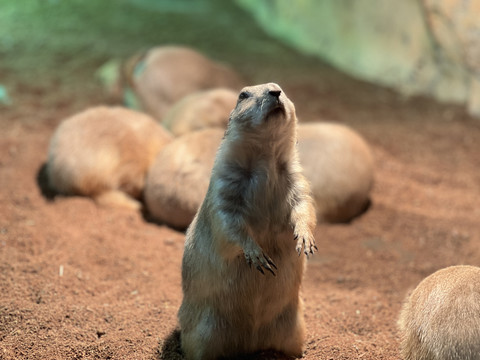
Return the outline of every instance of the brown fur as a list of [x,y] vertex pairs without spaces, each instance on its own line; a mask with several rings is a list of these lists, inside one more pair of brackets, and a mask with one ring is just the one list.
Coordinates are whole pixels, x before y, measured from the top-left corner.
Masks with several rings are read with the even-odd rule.
[[[324,123],[298,124],[298,147],[300,160],[304,175],[310,183],[316,206],[317,219],[327,222],[345,222],[360,214],[368,204],[373,181],[373,163],[371,151],[365,141],[353,130],[343,125]],[[166,147],[158,157],[151,169],[147,181],[145,196],[147,207],[155,219],[180,229],[184,229],[191,223],[207,191],[209,179],[214,162],[215,152],[221,142],[223,130],[213,129],[209,131],[201,131],[180,137]]]
[[157,157],[148,174],[144,193],[145,203],[149,213],[154,219],[179,229],[185,229],[191,223],[205,196],[214,162],[216,152],[224,135],[224,130],[216,128],[210,128],[197,131],[178,137],[164,148]]
[[245,88],[240,95],[237,105],[233,111],[225,137],[217,153],[207,194],[187,233],[182,266],[182,285],[184,297],[179,313],[182,349],[188,359],[210,359],[271,349],[293,356],[301,357],[304,349],[305,329],[302,303],[299,293],[306,258],[296,253],[313,253],[315,247],[312,232],[315,226],[315,213],[308,185],[301,172],[296,147],[296,119],[294,106],[277,85],[270,83]]
[[140,203],[132,198],[139,198],[143,190],[146,172],[163,146],[172,139],[171,135],[147,115],[119,107],[109,107],[99,106],[77,114],[63,121],[55,131],[49,145],[47,165],[47,174],[50,186],[60,193],[89,196],[95,199],[102,204],[123,206],[131,208],[140,208]]
[[151,49],[142,57],[136,57],[135,66],[131,66],[131,74],[127,74],[127,78],[143,109],[161,122],[170,107],[185,96],[194,92],[219,87],[224,87],[238,90],[245,84],[237,73],[227,66],[213,61],[193,49],[179,46],[162,46]]
[[316,206],[317,218],[322,221],[331,222],[346,222],[363,212],[369,203],[369,197],[373,182],[373,158],[370,148],[362,137],[347,126],[324,122],[308,123],[299,125],[298,134],[300,161],[304,170],[305,177],[309,180]]
[[197,130],[208,127],[217,127],[225,129],[227,126],[230,112],[235,106],[237,99],[237,93],[231,89],[219,88],[204,91],[196,92],[185,97],[173,105],[164,117],[162,124],[175,136],[179,136]]
[[401,351],[404,360],[480,360],[480,268],[472,266],[451,266],[438,271],[424,279],[407,299],[400,314],[399,327],[402,338]]

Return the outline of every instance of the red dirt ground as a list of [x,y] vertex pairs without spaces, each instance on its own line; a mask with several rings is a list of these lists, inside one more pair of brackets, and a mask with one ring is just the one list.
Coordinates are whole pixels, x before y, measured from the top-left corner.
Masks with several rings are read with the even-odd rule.
[[[82,48],[99,56],[85,56],[85,61],[72,61],[76,55],[51,52],[38,54],[38,60],[17,60],[35,53],[20,46],[5,54],[0,65],[0,82],[9,89],[14,105],[0,108],[0,359],[180,359],[176,314],[181,301],[180,268],[184,235],[167,227],[147,222],[140,213],[98,207],[89,199],[77,197],[51,197],[41,191],[44,180],[40,170],[45,158],[49,139],[57,124],[65,117],[86,107],[107,101],[100,87],[92,81],[94,71],[107,57],[109,49]],[[274,80],[280,84],[295,103],[301,120],[328,119],[350,125],[362,134],[373,147],[376,161],[375,185],[372,195],[372,205],[366,213],[349,224],[317,226],[316,237],[319,252],[309,261],[302,292],[308,335],[305,359],[399,359],[396,320],[404,297],[421,279],[438,269],[453,264],[480,265],[480,120],[470,119],[460,107],[442,105],[423,98],[406,99],[388,90],[350,79],[316,60],[295,53],[263,35],[259,35],[259,46],[240,51],[235,46],[225,49],[213,41],[199,41],[192,35],[182,43],[198,46],[208,54],[233,64],[254,83]],[[152,44],[137,34],[139,41],[122,50],[126,55],[138,47]],[[157,41],[175,41],[176,29]],[[243,27],[258,30],[242,13]],[[148,17],[144,12],[132,12],[132,17]],[[261,354],[269,358],[282,358],[277,354]]]

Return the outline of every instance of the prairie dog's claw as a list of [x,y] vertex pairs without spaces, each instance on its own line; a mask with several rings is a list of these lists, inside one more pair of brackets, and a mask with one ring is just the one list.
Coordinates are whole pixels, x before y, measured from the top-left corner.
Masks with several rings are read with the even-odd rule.
[[300,256],[302,252],[302,248],[303,248],[304,252],[308,259],[309,254],[314,254],[314,252],[318,250],[318,249],[312,236],[302,236],[302,237],[297,234],[295,234],[294,239],[297,240],[296,246],[296,250],[299,256]]
[[249,253],[249,252],[244,251],[245,257],[247,262],[250,266],[250,268],[253,263],[259,272],[260,271],[265,276],[264,268],[275,276],[276,275],[273,269],[277,270],[277,267],[273,261],[269,256],[262,252],[259,253],[254,251]]

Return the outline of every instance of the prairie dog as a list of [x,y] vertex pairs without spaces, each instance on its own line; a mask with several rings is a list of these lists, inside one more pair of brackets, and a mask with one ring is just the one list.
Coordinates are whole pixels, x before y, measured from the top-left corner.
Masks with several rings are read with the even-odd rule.
[[144,114],[120,107],[112,107],[98,106],[84,111],[64,120],[56,129],[50,141],[48,152],[47,173],[50,187],[60,193],[68,195],[82,195],[91,197],[101,204],[119,206],[136,209],[140,208],[140,204],[137,200],[141,195],[144,185],[146,172],[163,146],[172,140],[172,136],[153,119]]
[[[367,206],[373,181],[373,164],[371,152],[366,142],[355,132],[343,124],[319,123],[298,124],[298,150],[303,172],[311,187],[316,209],[317,219],[327,222],[344,222],[360,214]],[[144,195],[146,206],[153,218],[179,229],[184,229],[191,223],[206,194],[217,148],[219,147],[224,131],[220,129],[206,129],[181,136],[166,146],[159,155],[149,171]]]
[[316,206],[317,220],[327,222],[347,222],[365,210],[369,202],[369,198],[374,179],[373,158],[370,148],[362,137],[352,129],[344,125],[325,122],[300,123],[298,131],[299,154],[305,177],[309,180]]
[[480,268],[472,266],[452,266],[437,271],[423,280],[407,299],[402,309],[398,324],[402,338],[401,353],[405,360],[480,360]]
[[169,130],[175,136],[179,136],[197,130],[209,127],[217,127],[225,129],[227,126],[230,112],[235,106],[237,99],[237,92],[230,89],[221,88],[214,89],[196,92],[185,97],[174,104],[166,114],[162,122],[163,126]]
[[201,204],[208,188],[211,172],[214,163],[215,155],[224,135],[224,130],[217,128],[207,128],[180,136],[167,145],[158,155],[148,172],[144,194],[145,205],[152,218],[178,229],[184,229],[189,226]]
[[316,248],[312,233],[316,223],[315,212],[308,185],[301,172],[296,147],[296,132],[297,122],[294,106],[276,83],[245,87],[239,95],[238,102],[231,114],[228,129],[217,153],[206,197],[187,232],[182,265],[182,277],[183,301],[178,314],[181,331],[181,344],[187,359],[212,359],[270,349],[282,352],[290,356],[301,357],[304,349],[305,331],[302,300],[299,294],[306,257],[298,255],[313,253]]
[[137,56],[127,75],[131,87],[138,99],[142,109],[157,119],[161,121],[169,108],[183,97],[191,93],[202,90],[219,87],[231,88],[237,91],[244,85],[243,79],[232,69],[212,60],[200,53],[187,47],[177,46],[161,46],[150,49],[143,57]]

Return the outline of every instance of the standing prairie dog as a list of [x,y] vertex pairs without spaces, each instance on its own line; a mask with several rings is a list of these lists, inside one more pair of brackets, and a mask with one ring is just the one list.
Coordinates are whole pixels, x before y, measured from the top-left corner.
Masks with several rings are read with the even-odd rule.
[[316,206],[317,220],[333,223],[338,222],[347,222],[364,211],[368,205],[374,177],[373,158],[370,148],[362,137],[352,129],[344,125],[325,122],[300,123],[298,130],[298,138],[300,159],[305,177],[309,180]]
[[309,187],[301,172],[296,147],[296,132],[297,122],[294,106],[276,83],[245,87],[239,95],[238,102],[231,114],[228,129],[217,153],[207,194],[187,233],[182,265],[182,277],[183,301],[178,314],[181,330],[181,344],[187,359],[214,359],[269,349],[279,351],[291,356],[301,357],[304,349],[305,331],[302,302],[299,293],[306,257],[300,256],[302,249],[307,255],[316,249],[312,233],[316,223],[313,202],[309,194]]
[[408,298],[402,309],[398,323],[402,338],[401,353],[405,360],[480,360],[480,268],[472,266],[452,266],[440,270],[429,276],[422,281]]
[[216,127],[225,129],[227,126],[230,112],[235,106],[237,99],[237,92],[230,89],[222,88],[216,88],[209,90],[201,91],[188,95],[174,104],[166,114],[162,122],[163,126],[169,130],[175,136],[179,136],[193,131],[211,127]]
[[125,207],[136,209],[140,208],[140,203],[136,199],[140,198],[144,185],[146,173],[158,153],[166,144],[172,140],[172,136],[153,119],[145,114],[119,107],[98,106],[79,113],[63,121],[57,128],[50,141],[46,169],[50,187],[60,193],[68,195],[82,195],[91,197],[101,204]]
[[234,70],[223,64],[213,61],[202,54],[190,48],[181,46],[160,46],[151,49],[142,56],[137,56],[131,61],[125,70],[127,74],[125,76],[142,109],[161,122],[170,107],[175,103],[187,95],[197,91],[220,87],[230,88],[237,91],[244,85],[244,81]]

